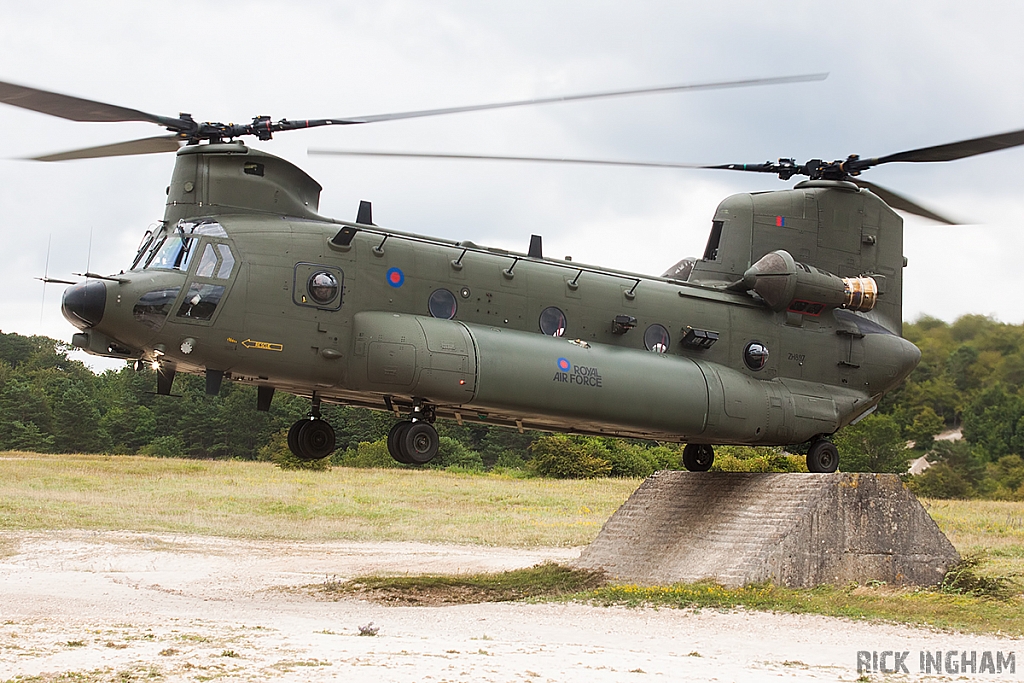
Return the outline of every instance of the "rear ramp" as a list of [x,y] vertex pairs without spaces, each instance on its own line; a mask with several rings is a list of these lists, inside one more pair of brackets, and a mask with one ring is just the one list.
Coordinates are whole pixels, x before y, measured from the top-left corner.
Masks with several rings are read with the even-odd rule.
[[606,571],[613,579],[645,585],[662,585],[709,580],[731,587],[769,581],[782,586],[800,587],[876,580],[895,585],[933,585],[940,582],[948,568],[961,558],[916,498],[904,486],[896,474],[839,473],[833,474],[776,474],[661,471],[648,478],[605,524],[597,538],[585,549],[575,565],[580,568]]

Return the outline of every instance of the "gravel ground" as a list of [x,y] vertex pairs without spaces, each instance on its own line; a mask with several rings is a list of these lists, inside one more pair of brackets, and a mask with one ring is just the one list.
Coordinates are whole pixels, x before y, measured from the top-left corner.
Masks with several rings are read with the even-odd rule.
[[[906,674],[887,677],[874,673],[868,680],[958,680],[961,674],[920,675],[919,651],[976,651],[979,664],[984,651],[1015,653],[1016,671],[970,676],[982,680],[1024,679],[1024,641],[958,634],[813,616],[737,611],[605,608],[585,605],[500,603],[431,607],[390,607],[357,600],[325,601],[291,588],[372,573],[475,572],[527,567],[545,560],[566,561],[578,555],[579,549],[518,549],[395,543],[311,543],[241,540],[165,534],[62,531],[5,533],[0,539],[0,680],[155,681],[588,681],[659,681],[858,680],[857,651],[909,651]],[[359,635],[370,623],[380,630],[372,637]]]

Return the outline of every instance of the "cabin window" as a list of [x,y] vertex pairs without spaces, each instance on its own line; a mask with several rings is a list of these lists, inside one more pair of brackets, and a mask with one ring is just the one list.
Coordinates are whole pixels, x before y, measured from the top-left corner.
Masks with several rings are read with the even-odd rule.
[[307,283],[307,289],[309,294],[313,301],[319,304],[324,305],[330,304],[337,296],[339,291],[339,284],[337,279],[332,273],[325,271],[319,271],[310,276]]
[[446,289],[438,289],[431,294],[428,300],[428,309],[432,317],[442,319],[453,319],[457,311],[457,302],[454,294]]
[[768,348],[762,343],[758,341],[750,341],[744,349],[743,359],[746,366],[753,371],[757,371],[763,369],[767,363],[769,356]]
[[667,352],[670,347],[670,337],[669,333],[665,327],[659,324],[653,324],[647,328],[644,334],[644,343],[647,350],[661,354]]
[[544,309],[541,314],[539,320],[540,331],[547,336],[562,337],[565,333],[567,323],[565,315],[559,308],[552,306]]

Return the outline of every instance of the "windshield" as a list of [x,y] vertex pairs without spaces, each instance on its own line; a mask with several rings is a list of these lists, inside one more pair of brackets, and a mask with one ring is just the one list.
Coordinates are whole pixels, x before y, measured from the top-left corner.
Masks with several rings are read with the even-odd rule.
[[131,270],[139,268],[148,269],[178,270],[187,271],[192,250],[199,236],[206,235],[226,237],[227,233],[220,224],[210,219],[181,220],[173,228],[163,224],[154,231],[150,230],[144,235]]

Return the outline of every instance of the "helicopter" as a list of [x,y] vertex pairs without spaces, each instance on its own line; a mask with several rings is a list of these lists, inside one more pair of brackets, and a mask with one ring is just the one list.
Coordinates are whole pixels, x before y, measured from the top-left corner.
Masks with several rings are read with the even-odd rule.
[[544,256],[539,234],[524,253],[375,226],[370,202],[361,202],[354,222],[319,216],[320,185],[296,165],[239,141],[247,135],[268,142],[278,132],[331,125],[349,125],[595,98],[801,82],[825,77],[814,75],[649,88],[348,118],[274,121],[262,115],[245,124],[198,122],[190,114],[168,117],[0,81],[0,103],[77,121],[148,121],[171,134],[35,157],[40,162],[176,151],[163,219],[143,237],[131,265],[115,275],[86,272],[62,294],[62,313],[78,330],[71,344],[95,355],[153,365],[159,395],[171,395],[176,372],[203,374],[209,394],[217,394],[224,379],[257,387],[257,409],[267,411],[277,390],[310,399],[310,412],[287,432],[289,449],[302,460],[323,459],[335,450],[334,429],[320,414],[323,401],[394,412],[396,420],[386,440],[391,457],[404,464],[426,464],[438,454],[437,418],[546,431],[638,438],[683,443],[683,465],[692,472],[711,469],[716,444],[807,446],[807,468],[819,474],[837,471],[840,454],[828,436],[868,415],[918,364],[921,354],[902,334],[903,221],[896,209],[952,223],[910,199],[858,178],[863,171],[884,163],[948,161],[1024,144],[1024,130],[870,158],[708,165],[547,158],[312,150],[321,154],[469,158],[731,170],[808,177],[789,190],[728,196],[717,208],[703,256],[681,261],[658,277]]

